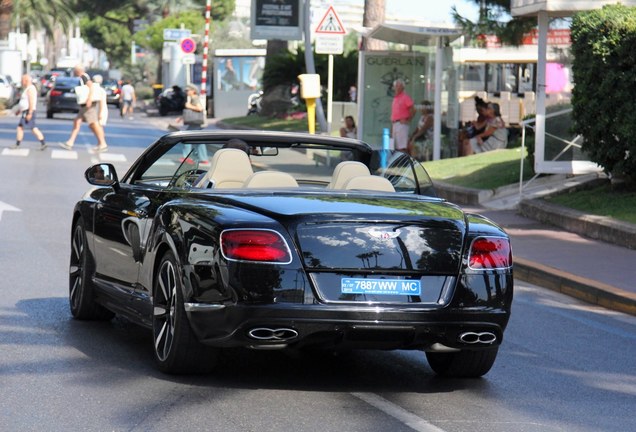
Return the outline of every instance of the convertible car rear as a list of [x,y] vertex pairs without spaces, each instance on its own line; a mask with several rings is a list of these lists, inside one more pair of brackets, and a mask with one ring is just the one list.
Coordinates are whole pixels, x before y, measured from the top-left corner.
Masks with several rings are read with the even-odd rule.
[[219,131],[169,133],[147,149],[120,180],[111,164],[98,164],[86,170],[86,178],[93,186],[74,209],[71,243],[70,310],[77,319],[109,319],[118,313],[152,330],[155,356],[159,368],[169,374],[212,371],[218,351],[224,347],[245,347],[255,349],[407,349],[424,351],[433,371],[446,376],[478,377],[491,370],[509,318],[513,292],[512,255],[508,235],[492,221],[435,197],[433,186],[422,165],[401,152],[375,150],[359,141],[302,134]]

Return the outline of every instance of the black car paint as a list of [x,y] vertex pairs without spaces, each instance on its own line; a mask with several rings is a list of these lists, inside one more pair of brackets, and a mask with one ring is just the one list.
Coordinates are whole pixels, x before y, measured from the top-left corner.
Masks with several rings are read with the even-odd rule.
[[[58,76],[55,81],[51,89],[46,96],[46,106],[47,118],[52,118],[55,113],[66,112],[75,113],[79,112],[80,107],[77,101],[74,88],[80,83],[79,78]],[[53,96],[51,93],[58,90],[62,94]]]
[[[385,196],[333,191],[323,192],[179,191],[132,185],[135,173],[147,166],[162,146],[168,146],[181,137],[173,134],[163,138],[140,157],[116,187],[98,187],[90,191],[76,207],[74,222],[81,215],[88,223],[89,250],[97,265],[94,280],[99,289],[96,301],[140,324],[150,327],[152,315],[152,285],[159,261],[166,251],[172,251],[178,259],[186,304],[204,305],[187,310],[191,327],[201,341],[216,346],[274,346],[277,341],[256,341],[245,334],[251,328],[262,326],[290,326],[300,333],[293,346],[422,349],[439,342],[449,347],[462,348],[457,336],[463,331],[490,331],[498,337],[493,347],[500,344],[509,318],[512,299],[512,269],[473,271],[467,268],[467,249],[472,240],[480,236],[506,237],[505,232],[494,223],[478,215],[465,213],[456,206],[432,197]],[[436,270],[417,265],[362,267],[331,270],[334,264],[323,266],[312,265],[311,256],[320,253],[318,245],[303,245],[303,226],[327,226],[331,223],[356,227],[372,225],[398,226],[418,224],[418,230],[436,226],[439,247],[431,252],[439,256],[440,266]],[[439,292],[439,300],[367,299],[330,299],[316,287],[344,274],[351,276],[377,275],[404,278],[414,277],[425,270],[421,280]],[[219,238],[221,231],[239,227],[270,229],[280,233],[292,250],[292,262],[274,265],[229,261],[220,252]],[[342,260],[348,262],[360,261],[352,252]],[[442,246],[450,244],[458,247],[450,254]]]

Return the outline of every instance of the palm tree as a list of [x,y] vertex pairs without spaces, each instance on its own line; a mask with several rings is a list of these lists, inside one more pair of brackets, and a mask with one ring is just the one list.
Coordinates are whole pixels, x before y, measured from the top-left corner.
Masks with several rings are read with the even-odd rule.
[[0,40],[6,39],[12,27],[27,31],[33,29],[41,29],[46,30],[47,34],[52,35],[56,26],[62,25],[64,28],[73,21],[73,12],[70,4],[68,0],[0,0]]
[[[365,0],[364,8],[363,23],[364,27],[372,28],[379,24],[383,23],[385,19],[385,0]],[[361,50],[381,50],[386,48],[386,43],[378,40],[363,38]]]

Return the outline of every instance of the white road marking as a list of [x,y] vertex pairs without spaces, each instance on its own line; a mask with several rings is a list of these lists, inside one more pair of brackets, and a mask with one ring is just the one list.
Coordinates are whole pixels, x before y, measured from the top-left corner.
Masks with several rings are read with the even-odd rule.
[[78,159],[78,155],[77,151],[73,150],[59,150],[53,149],[51,153],[51,158],[54,159],[59,159],[76,160]]
[[2,218],[2,213],[5,211],[15,211],[20,212],[21,210],[15,207],[1,201],[0,202],[0,221]]
[[353,392],[352,395],[396,419],[416,431],[421,432],[444,432],[444,430],[432,424],[410,412],[373,393],[367,393]]
[[99,156],[100,160],[104,162],[126,162],[127,160],[126,156],[124,154],[112,153],[100,153]]
[[2,152],[3,157],[4,156],[17,156],[24,157],[28,156],[29,152],[29,149],[24,148],[12,149],[8,148],[4,148]]

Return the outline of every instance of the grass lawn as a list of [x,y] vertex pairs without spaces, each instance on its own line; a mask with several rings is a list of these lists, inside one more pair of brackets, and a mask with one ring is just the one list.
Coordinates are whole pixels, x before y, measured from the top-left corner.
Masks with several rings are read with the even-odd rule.
[[[263,117],[256,115],[249,116],[239,117],[223,119],[223,122],[229,126],[234,125],[248,127],[260,130],[278,131],[297,132],[308,132],[308,123],[306,119],[289,119],[291,120],[277,118]],[[316,132],[319,133],[319,125],[316,121]]]
[[[519,182],[521,148],[512,148],[463,157],[427,162],[423,163],[430,176],[435,180],[442,181],[454,185],[478,189],[491,189]],[[528,159],[524,159],[524,180],[530,179],[533,174]]]
[[588,214],[611,217],[623,221],[636,224],[636,191],[614,190],[613,191],[609,183],[595,188],[555,195],[545,198],[546,201],[581,211]]

